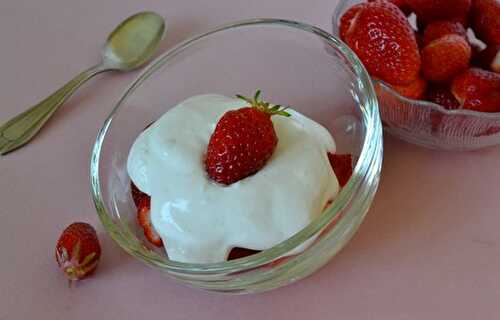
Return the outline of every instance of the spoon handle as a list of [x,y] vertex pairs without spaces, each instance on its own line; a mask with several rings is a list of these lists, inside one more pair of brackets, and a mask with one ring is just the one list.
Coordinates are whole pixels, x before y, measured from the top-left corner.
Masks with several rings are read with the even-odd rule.
[[48,97],[36,105],[11,119],[0,127],[0,155],[3,155],[23,146],[31,140],[60,106],[83,84],[88,80],[97,74],[108,70],[99,65],[82,72],[71,80],[65,85]]

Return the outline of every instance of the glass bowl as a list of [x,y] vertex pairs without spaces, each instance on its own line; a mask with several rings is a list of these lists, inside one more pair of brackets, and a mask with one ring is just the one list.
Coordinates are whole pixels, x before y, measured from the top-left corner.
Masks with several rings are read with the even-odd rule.
[[[500,113],[485,113],[462,109],[448,110],[437,104],[422,100],[409,99],[400,95],[387,84],[377,79],[372,79],[379,101],[380,114],[385,131],[394,136],[408,142],[429,148],[436,149],[462,151],[473,150],[500,144]],[[338,28],[340,20],[344,12],[357,3],[366,2],[362,0],[340,0],[334,10],[332,22],[334,35],[338,35]]]
[[[191,38],[165,53],[149,65],[127,89],[107,119],[98,135],[91,157],[91,180],[93,197],[98,214],[106,230],[123,249],[138,259],[162,271],[171,277],[187,285],[208,290],[231,293],[244,293],[264,291],[290,283],[309,275],[327,262],[347,243],[363,220],[378,186],[382,157],[382,130],[375,93],[369,77],[361,63],[348,47],[325,31],[309,25],[291,21],[272,19],[255,19],[228,24]],[[136,223],[136,210],[131,197],[130,182],[126,169],[126,163],[130,147],[141,131],[173,106],[191,96],[206,93],[216,93],[232,96],[236,93],[251,94],[257,88],[262,89],[265,98],[292,107],[324,125],[336,138],[338,153],[351,153],[356,158],[353,176],[321,216],[295,235],[274,247],[254,255],[232,261],[209,264],[189,264],[169,260],[163,250],[155,249],[144,238]],[[293,249],[307,241],[311,244],[299,254],[288,255]]]

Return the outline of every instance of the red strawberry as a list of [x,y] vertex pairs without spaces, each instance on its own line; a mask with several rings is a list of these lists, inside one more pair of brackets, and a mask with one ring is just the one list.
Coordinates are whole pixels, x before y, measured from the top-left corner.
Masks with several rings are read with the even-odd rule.
[[[404,14],[409,15],[412,11],[407,2],[405,1],[407,0],[385,0],[390,2],[397,6]],[[383,1],[383,0],[368,0],[368,2]]]
[[391,84],[403,85],[408,84],[415,80],[419,73],[421,61],[414,32],[405,15],[396,6],[389,2],[382,1],[368,3],[360,9],[345,37],[345,41],[358,56],[372,76],[383,80]]
[[500,74],[476,68],[470,68],[455,78],[452,83],[451,91],[457,99],[462,105],[464,109],[469,109],[484,112],[500,112]]
[[496,0],[474,0],[472,8],[472,26],[476,37],[482,40],[489,45],[500,45],[500,1]]
[[101,248],[95,230],[89,223],[77,222],[68,226],[61,235],[57,243],[55,253],[56,260],[60,268],[66,275],[70,282],[76,280],[82,279],[91,274],[96,268],[100,258],[101,252]]
[[139,208],[140,202],[141,204],[142,199],[146,198],[150,199],[150,196],[143,192],[139,190],[135,184],[131,181],[131,192],[132,198],[137,208]]
[[139,204],[137,214],[138,223],[143,229],[144,234],[147,240],[154,245],[158,247],[163,247],[163,243],[161,237],[157,233],[154,228],[151,222],[150,215],[150,198],[143,198]]
[[430,86],[427,91],[425,95],[425,99],[429,101],[433,102],[442,106],[446,109],[456,109],[460,108],[460,103],[456,99],[449,89],[449,88],[441,86]]
[[491,45],[486,48],[478,53],[473,59],[474,64],[479,66],[485,69],[489,69],[495,72],[500,73],[500,45]]
[[438,20],[449,20],[458,21],[467,26],[467,18],[471,5],[471,0],[406,0],[407,3],[416,15],[417,15],[420,25],[424,25],[430,22]]
[[408,85],[400,86],[393,85],[392,88],[398,92],[400,94],[405,97],[412,99],[421,99],[425,91],[427,86],[427,82],[419,76],[416,80],[409,84]]
[[257,91],[253,100],[239,95],[238,97],[248,102],[250,106],[226,112],[219,120],[208,144],[205,161],[205,166],[208,176],[213,180],[222,184],[229,185],[253,174],[261,169],[272,155],[277,145],[278,140],[271,119],[271,115],[291,116],[280,105],[273,106],[259,99],[260,91]]
[[339,27],[339,32],[340,38],[344,41],[347,34],[349,30],[352,25],[352,23],[362,7],[366,6],[365,5],[364,3],[360,3],[349,8],[342,16],[340,20]]
[[456,34],[462,36],[466,40],[466,31],[462,24],[458,22],[444,20],[440,20],[431,23],[425,28],[423,40],[423,46],[425,46],[431,42],[445,35],[450,34]]
[[352,162],[352,156],[349,154],[337,154],[327,153],[331,165],[334,171],[340,186],[341,187],[345,186],[352,175],[353,171]]
[[454,34],[449,34],[433,41],[422,49],[422,71],[425,78],[432,81],[443,82],[451,80],[456,75],[467,68],[471,57],[471,48],[467,41],[461,36]]
[[260,252],[261,251],[249,249],[237,247],[236,247],[232,249],[231,250],[228,256],[227,260],[233,260],[243,258]]

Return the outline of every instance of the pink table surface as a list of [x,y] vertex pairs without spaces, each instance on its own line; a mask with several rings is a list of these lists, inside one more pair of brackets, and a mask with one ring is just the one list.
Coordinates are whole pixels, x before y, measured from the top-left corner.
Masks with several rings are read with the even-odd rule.
[[[108,74],[89,84],[72,99],[30,146],[0,159],[0,319],[140,319],[281,319],[498,319],[500,315],[500,199],[498,195],[500,178],[500,147],[466,153],[438,152],[423,149],[386,137],[384,166],[379,191],[367,218],[351,243],[333,260],[313,276],[287,287],[259,295],[226,296],[194,290],[175,283],[127,255],[105,233],[97,218],[89,193],[88,158],[97,130],[126,85],[136,74],[116,75]],[[102,39],[122,18],[141,10],[156,10],[168,19],[169,31],[164,49],[189,35],[221,23],[237,19],[263,16],[289,18],[311,23],[328,30],[335,0],[276,0],[258,1],[236,0],[203,1],[171,0],[164,1],[60,0],[1,0],[0,5],[0,95],[2,99],[0,118],[2,122],[40,99],[82,69],[96,62]],[[62,228],[75,220],[89,221],[97,227],[103,248],[103,257],[98,271],[93,278],[70,290],[55,263],[53,253],[55,243]]]

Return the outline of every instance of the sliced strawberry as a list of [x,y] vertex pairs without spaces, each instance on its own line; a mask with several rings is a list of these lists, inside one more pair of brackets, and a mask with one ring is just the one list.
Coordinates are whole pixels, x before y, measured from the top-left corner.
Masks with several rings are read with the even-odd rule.
[[261,252],[261,251],[243,248],[237,247],[236,247],[232,249],[231,250],[227,259],[228,261],[242,258]]
[[392,88],[397,91],[401,95],[411,99],[420,99],[422,98],[427,86],[427,83],[423,78],[419,77],[416,80],[409,84],[408,85],[400,86],[393,85]]
[[466,31],[462,24],[459,22],[450,21],[446,20],[441,20],[430,23],[425,29],[423,39],[423,45],[424,47],[431,42],[445,35],[452,34],[456,34],[465,38],[466,40]]
[[139,190],[135,184],[131,181],[131,192],[132,198],[137,208],[139,208],[141,201],[146,198],[150,200],[150,196],[143,192]]
[[450,81],[453,77],[468,67],[471,56],[471,49],[469,43],[461,36],[454,34],[448,34],[437,39],[428,44],[422,51],[422,71],[425,78],[431,81],[442,82]]
[[158,247],[163,247],[163,243],[161,238],[154,229],[150,219],[150,198],[143,198],[139,204],[138,209],[137,215],[138,223],[143,229],[144,234],[147,240],[154,245]]
[[469,109],[482,112],[500,112],[500,74],[476,68],[470,68],[455,78],[452,83],[451,90],[454,95],[461,104],[464,109]]
[[420,24],[427,24],[433,21],[442,20],[449,20],[458,21],[467,26],[467,19],[471,6],[471,0],[406,0],[407,3],[417,16]]
[[472,15],[472,25],[475,36],[489,45],[500,45],[500,1],[496,0],[474,0],[473,3],[471,17]]
[[417,78],[421,64],[419,52],[414,32],[406,17],[399,8],[389,2],[383,1],[366,3],[359,11],[352,23],[345,37],[345,41],[358,56],[372,76],[383,80],[391,84],[404,85],[411,83]]
[[340,187],[344,187],[352,175],[353,172],[352,157],[350,154],[333,154],[328,152],[328,157],[333,170],[334,170],[336,176]]

